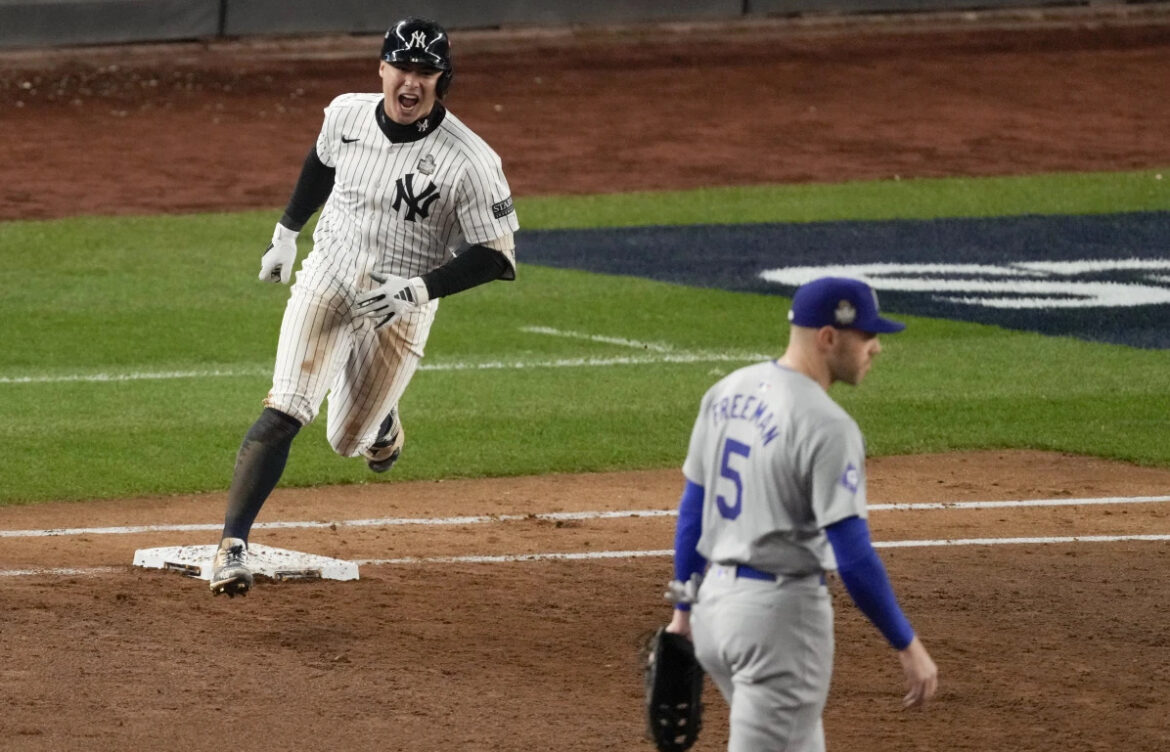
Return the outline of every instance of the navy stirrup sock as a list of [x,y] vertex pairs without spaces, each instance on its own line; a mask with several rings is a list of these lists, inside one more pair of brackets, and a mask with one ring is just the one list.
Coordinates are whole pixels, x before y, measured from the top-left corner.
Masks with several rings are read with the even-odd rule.
[[223,537],[239,538],[246,541],[251,527],[263,504],[283,473],[293,439],[302,425],[295,418],[271,408],[265,408],[244,438],[238,453],[232,483],[229,490]]

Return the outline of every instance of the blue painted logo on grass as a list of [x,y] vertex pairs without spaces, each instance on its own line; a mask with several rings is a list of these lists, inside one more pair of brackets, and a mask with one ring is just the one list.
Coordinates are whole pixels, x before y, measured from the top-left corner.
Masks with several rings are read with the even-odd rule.
[[1093,216],[1031,216],[1007,218],[632,228],[524,233],[524,260],[546,265],[644,277],[683,284],[790,296],[798,285],[821,275],[862,277],[881,293],[883,311],[961,320],[1148,348],[1170,348],[1170,212],[1144,212]]

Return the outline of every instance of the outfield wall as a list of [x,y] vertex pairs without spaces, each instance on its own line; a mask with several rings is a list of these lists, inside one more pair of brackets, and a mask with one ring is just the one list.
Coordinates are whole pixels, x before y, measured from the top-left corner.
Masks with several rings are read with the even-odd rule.
[[1124,0],[821,0],[615,0],[593,4],[570,0],[495,0],[430,0],[426,2],[392,2],[383,0],[117,0],[0,0],[0,49],[196,39],[265,35],[381,32],[393,19],[414,14],[436,18],[452,29],[531,26],[598,25],[674,21],[703,21],[775,16],[877,12],[914,12],[952,10],[1092,6],[1096,8],[1132,4]]

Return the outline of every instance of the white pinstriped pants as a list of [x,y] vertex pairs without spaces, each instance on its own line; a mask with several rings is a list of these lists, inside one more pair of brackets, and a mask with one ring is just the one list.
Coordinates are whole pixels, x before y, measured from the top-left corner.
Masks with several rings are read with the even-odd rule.
[[263,405],[291,415],[306,425],[315,418],[328,393],[327,436],[332,447],[341,456],[356,456],[376,441],[378,428],[390,410],[396,406],[418,367],[438,305],[437,299],[406,317],[397,316],[389,323],[375,330],[376,319],[369,317],[354,318],[351,311],[354,301],[364,291],[332,276],[331,272],[306,260],[293,285],[281,326],[272,387]]

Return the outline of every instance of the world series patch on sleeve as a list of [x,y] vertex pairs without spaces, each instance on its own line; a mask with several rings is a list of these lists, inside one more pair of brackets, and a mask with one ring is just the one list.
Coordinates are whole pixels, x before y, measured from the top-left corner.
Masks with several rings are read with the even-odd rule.
[[683,752],[693,746],[701,729],[703,671],[696,659],[691,641],[682,635],[667,632],[661,627],[650,640],[645,668],[645,683],[647,726],[647,735],[661,752]]

